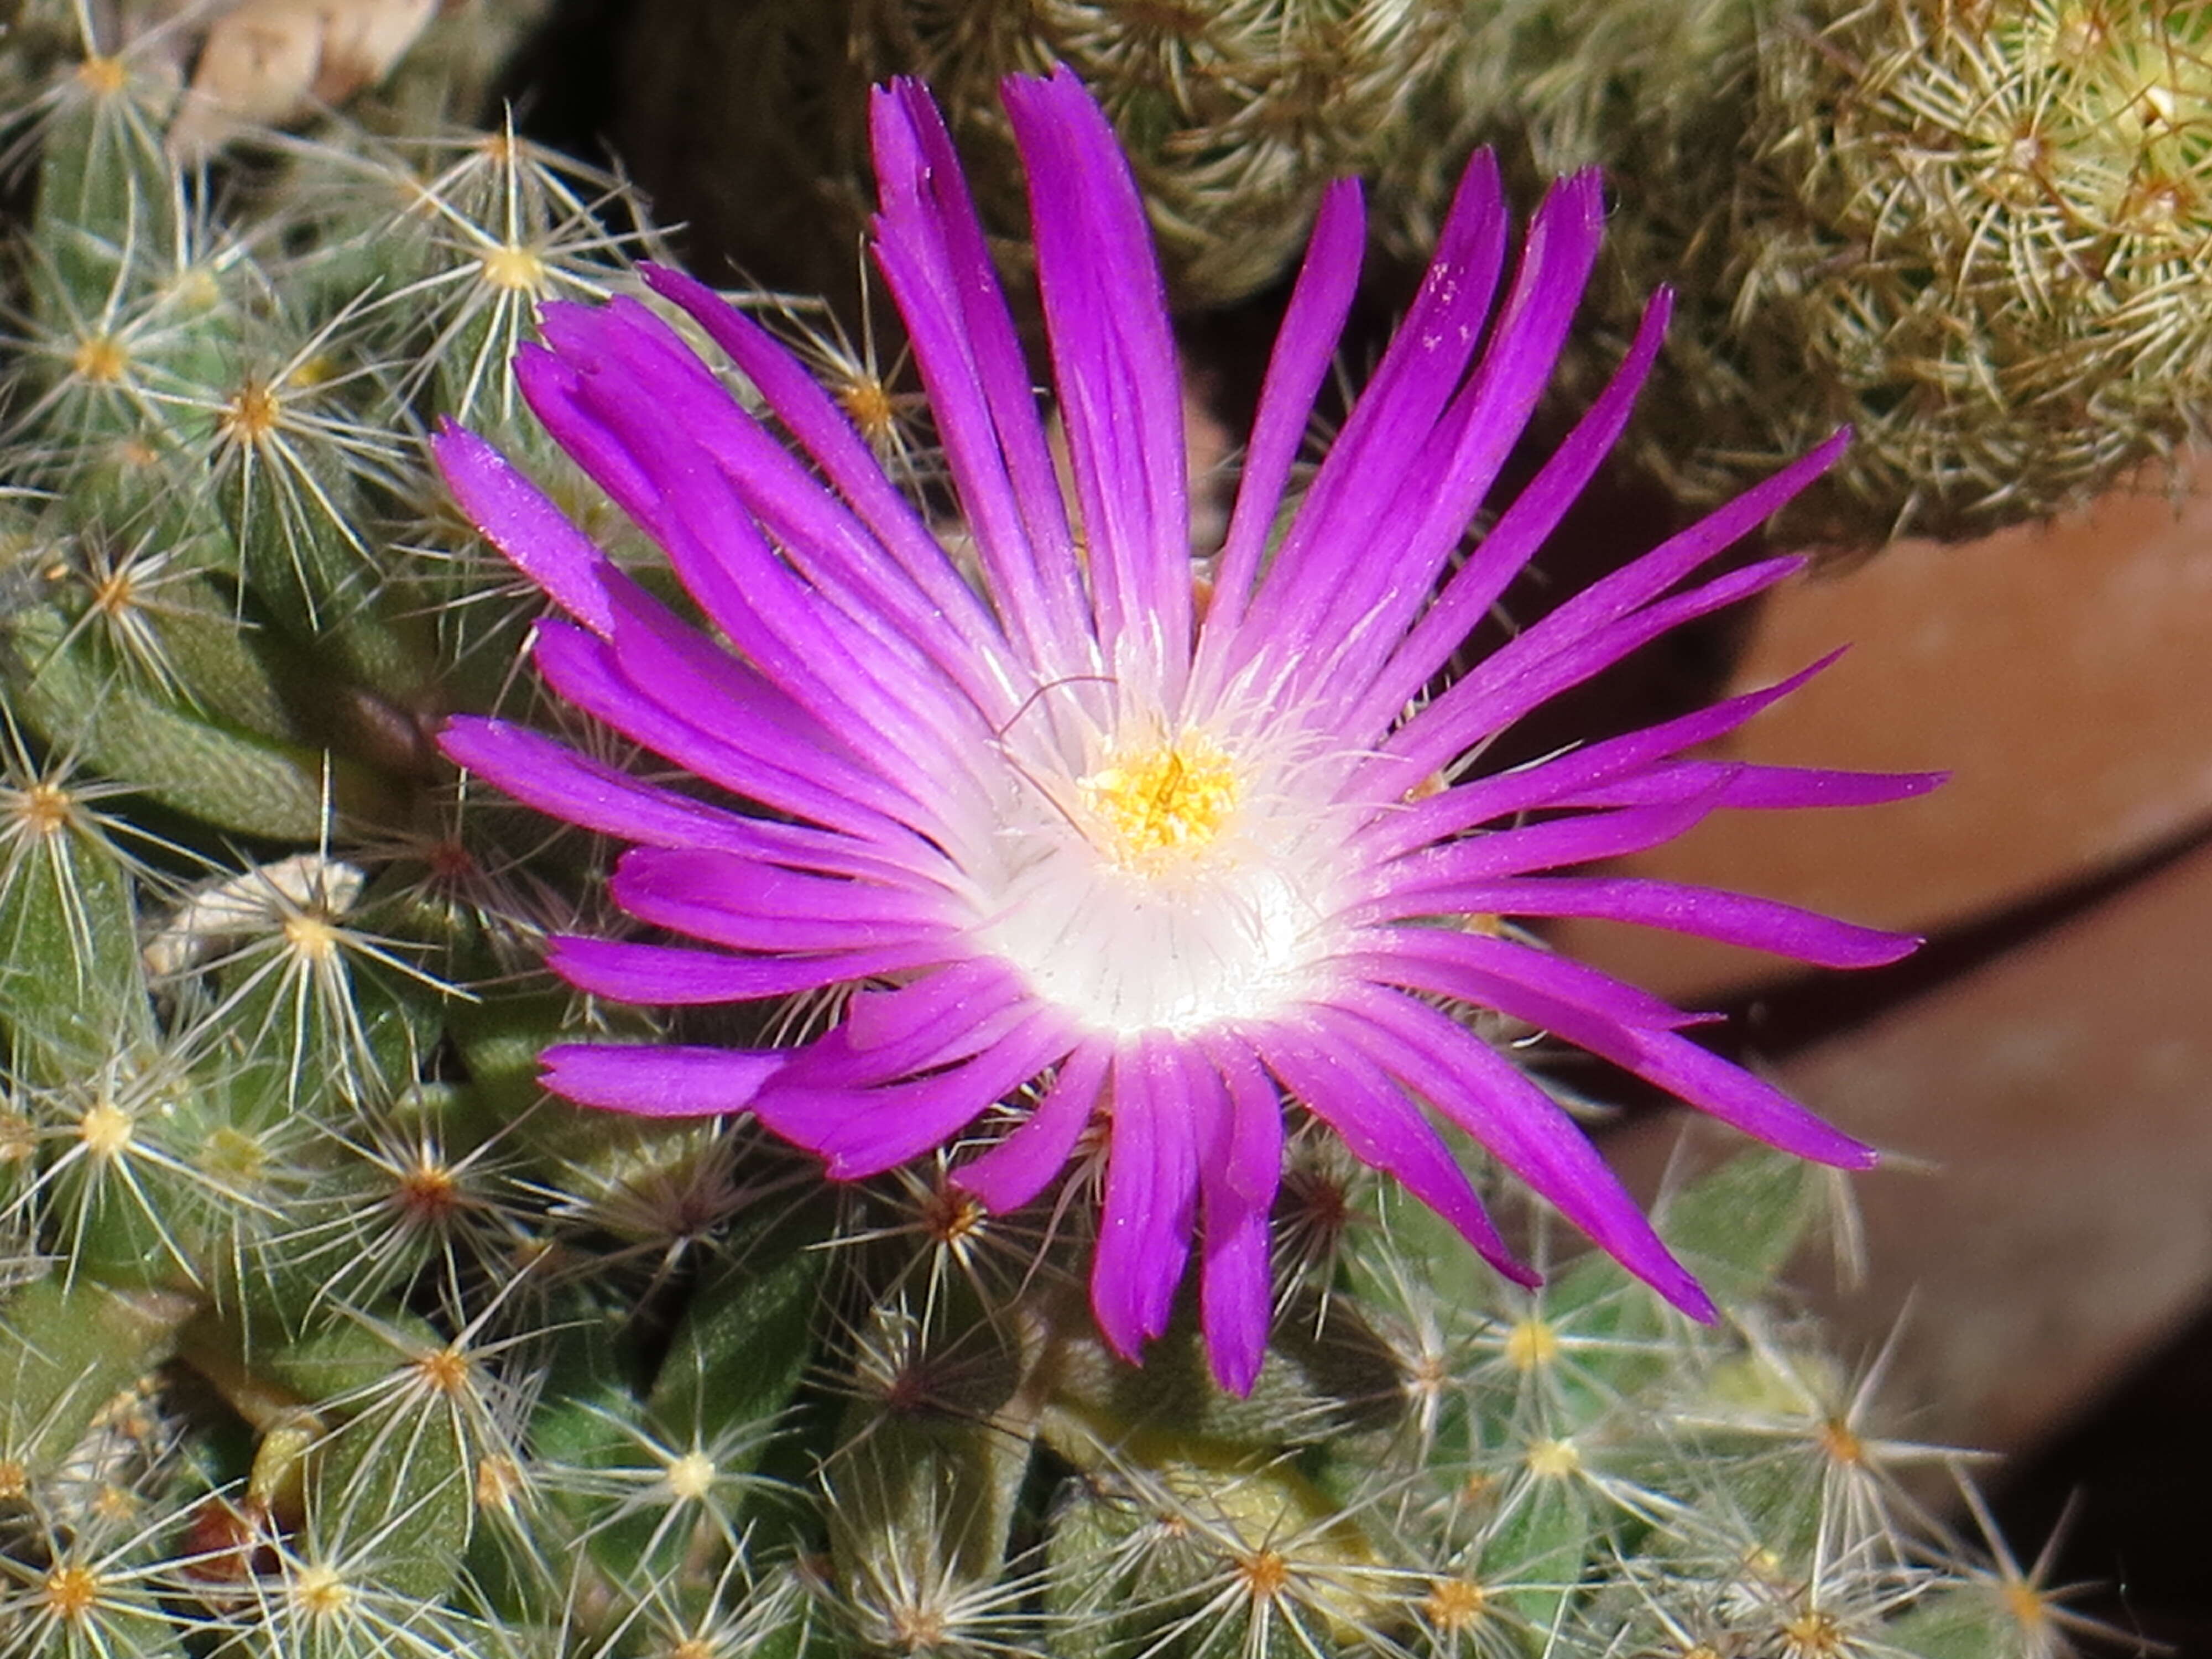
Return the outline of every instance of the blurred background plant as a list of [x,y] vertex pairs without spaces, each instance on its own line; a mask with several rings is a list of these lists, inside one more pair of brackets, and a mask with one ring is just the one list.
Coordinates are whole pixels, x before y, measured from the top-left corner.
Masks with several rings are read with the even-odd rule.
[[[643,292],[632,267],[667,244],[625,171],[550,149],[501,112],[515,54],[569,40],[548,0],[14,0],[0,43],[0,138],[9,239],[0,439],[0,1654],[1472,1653],[2049,1654],[2086,1628],[1990,1528],[1963,1455],[1897,1431],[1881,1359],[1849,1364],[1777,1280],[1803,1240],[1846,1215],[1825,1179],[1761,1156],[1668,1184],[1662,1225],[1729,1309],[1717,1331],[1687,1327],[1601,1260],[1564,1261],[1539,1296],[1506,1287],[1316,1138],[1301,1143],[1282,1215],[1279,1338],[1250,1401],[1218,1396],[1185,1329],[1133,1372],[1099,1347],[1079,1291],[1089,1206],[985,1218],[933,1166],[845,1189],[740,1127],[646,1126],[545,1103],[532,1060],[556,1035],[625,1028],[541,972],[541,935],[598,914],[603,848],[457,784],[428,735],[456,708],[574,726],[514,670],[533,601],[444,502],[421,440],[441,415],[492,436],[651,583],[658,563],[517,405],[506,366],[543,298]],[[1793,529],[1863,549],[1904,525],[1956,531],[2073,498],[2194,429],[2192,195],[2176,182],[2166,228],[2108,225],[2153,162],[2186,182],[2203,83],[2162,70],[2196,25],[2100,10],[2105,38],[2039,8],[1441,6],[1409,3],[698,4],[616,19],[599,113],[720,282],[735,260],[785,289],[749,291],[917,489],[932,482],[927,425],[851,280],[865,196],[858,115],[870,76],[925,72],[948,100],[1018,277],[1023,255],[994,80],[1061,57],[1091,77],[1133,148],[1180,299],[1195,311],[1262,295],[1298,246],[1321,185],[1364,170],[1407,254],[1469,144],[1494,139],[1526,175],[1595,159],[1615,177],[1617,276],[1578,362],[1610,362],[1613,295],[1682,281],[1689,326],[1632,458],[1692,508],[1845,416],[1867,425],[1869,456]],[[2104,149],[1988,196],[1969,75]],[[2136,307],[2118,370],[2033,332]],[[1909,173],[1850,116],[1903,109],[1916,158],[1946,118],[1966,137]],[[2045,286],[2041,313],[2014,297],[1952,316],[2002,252]],[[1902,248],[1908,228],[1946,217],[1973,227],[1964,253]],[[1873,286],[1847,289],[1838,247],[1880,248]],[[1948,94],[1899,89],[1906,40]],[[2004,368],[2025,340],[2071,368]]]

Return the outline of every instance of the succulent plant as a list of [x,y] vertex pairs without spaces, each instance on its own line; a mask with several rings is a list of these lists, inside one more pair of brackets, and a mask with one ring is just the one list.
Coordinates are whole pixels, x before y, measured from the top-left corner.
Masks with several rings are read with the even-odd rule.
[[[2074,506],[2170,455],[2203,428],[2208,396],[2205,131],[2212,118],[2203,20],[2195,8],[2154,3],[2072,4],[2053,0],[1679,0],[1645,8],[1547,0],[1471,9],[1466,46],[1443,106],[1462,145],[1492,141],[1521,159],[1524,187],[1567,166],[1602,164],[1615,191],[1606,315],[1568,395],[1594,386],[1632,330],[1643,295],[1661,281],[1676,284],[1681,300],[1663,374],[1630,439],[1633,456],[1692,507],[1723,500],[1840,424],[1856,434],[1849,457],[1780,518],[1783,536],[1862,553],[1903,533],[1965,538]],[[1445,185],[1433,169],[1389,186],[1416,236]]]
[[[504,131],[380,134],[341,118],[187,173],[163,142],[179,82],[157,38],[95,35],[85,22],[70,54],[25,62],[6,129],[27,210],[11,228],[0,608],[0,1655],[39,1656],[645,1655],[1776,1652],[2045,1653],[2061,1613],[2040,1584],[1922,1513],[1897,1473],[1942,1453],[1883,1438],[1874,1398],[1773,1291],[1780,1267],[1832,1197],[1823,1176],[1758,1154],[1674,1191],[1660,1224],[1729,1311],[1716,1328],[1688,1322],[1601,1255],[1563,1263],[1540,1292],[1508,1286],[1438,1222],[1311,1132],[1295,1141],[1277,1222],[1277,1334],[1249,1398],[1215,1387],[1188,1306],[1137,1369],[1106,1350],[1073,1280],[1071,1224],[1048,1204],[988,1216],[932,1161],[842,1188],[756,1129],[580,1114],[542,1095],[535,1057],[553,1039],[650,1034],[647,1017],[579,997],[541,969],[543,935],[602,911],[607,849],[456,783],[428,741],[446,711],[491,708],[605,744],[514,671],[536,604],[445,502],[421,442],[434,416],[462,418],[520,457],[648,588],[674,593],[659,558],[597,498],[514,399],[506,362],[546,296],[631,292],[649,221],[620,185]],[[901,407],[865,358],[815,342],[854,412]],[[911,432],[872,430],[927,479]]]

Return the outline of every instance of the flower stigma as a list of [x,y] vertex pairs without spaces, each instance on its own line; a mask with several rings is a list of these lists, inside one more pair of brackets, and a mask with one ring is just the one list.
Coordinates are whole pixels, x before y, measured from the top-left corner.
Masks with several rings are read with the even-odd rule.
[[1242,796],[1242,781],[1231,757],[1213,739],[1200,732],[1185,731],[1169,742],[1116,754],[1107,764],[1079,781],[1079,793],[1103,851],[1122,868],[1152,873],[1205,852],[1235,813]]

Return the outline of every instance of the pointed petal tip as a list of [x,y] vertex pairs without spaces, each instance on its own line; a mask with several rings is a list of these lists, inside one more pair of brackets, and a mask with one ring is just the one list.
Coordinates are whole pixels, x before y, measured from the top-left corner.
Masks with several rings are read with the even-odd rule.
[[1852,1172],[1859,1172],[1875,1169],[1881,1164],[1884,1156],[1878,1148],[1850,1137],[1841,1137],[1844,1144],[1831,1155],[1818,1160],[1832,1167]]
[[1265,1360],[1264,1346],[1251,1348],[1208,1341],[1209,1368],[1218,1385],[1225,1391],[1239,1398],[1249,1398]]
[[1655,1283],[1653,1287],[1673,1306],[1695,1322],[1709,1326],[1717,1325],[1720,1319],[1719,1308],[1698,1281],[1686,1274],[1678,1285],[1661,1285]]
[[434,735],[434,744],[442,756],[455,765],[466,769],[471,769],[471,755],[480,752],[483,745],[496,738],[496,728],[503,723],[489,717],[457,714],[446,718]]
[[1510,1282],[1522,1288],[1533,1291],[1541,1288],[1545,1281],[1540,1272],[1510,1255],[1482,1250],[1483,1259],[1497,1272]]
[[659,1118],[695,1118],[728,1115],[745,1109],[762,1084],[782,1064],[782,1056],[775,1053],[681,1046],[571,1043],[550,1046],[539,1054],[539,1083],[551,1093],[578,1105],[631,1115]]

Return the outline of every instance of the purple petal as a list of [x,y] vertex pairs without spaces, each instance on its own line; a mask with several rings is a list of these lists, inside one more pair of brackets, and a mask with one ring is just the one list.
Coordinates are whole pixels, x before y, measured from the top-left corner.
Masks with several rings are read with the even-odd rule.
[[1280,1179],[1284,1133],[1279,1095],[1249,1049],[1225,1036],[1207,1046],[1206,1060],[1188,1055],[1185,1065],[1213,1079],[1211,1087],[1227,1090],[1224,1144],[1208,1152],[1201,1164],[1203,1239],[1200,1288],[1201,1323],[1214,1376],[1226,1389],[1248,1395],[1263,1362],[1273,1301],[1269,1256],[1271,1212]]
[[[1541,546],[1601,465],[1622,432],[1662,344],[1672,307],[1672,294],[1663,288],[1649,301],[1632,345],[1599,397],[1493,526],[1484,535],[1474,554],[1446,581],[1358,708],[1345,718],[1351,730],[1380,730],[1438,672]],[[1462,532],[1473,504],[1443,526],[1455,538]]]
[[1180,376],[1164,288],[1138,189],[1110,126],[1074,76],[1062,66],[1048,79],[1009,76],[1001,92],[1028,181],[1037,276],[1061,422],[1085,535],[1095,610],[1110,668],[1171,704],[1188,664],[1192,571]]
[[941,118],[925,88],[914,81],[896,80],[871,94],[870,131],[881,210],[875,221],[877,261],[907,329],[965,520],[975,535],[993,600],[1014,637],[1048,674],[1086,672],[1087,609],[1075,579],[1074,544],[1022,353],[972,201]]
[[608,625],[602,579],[612,568],[604,553],[529,480],[514,469],[493,446],[475,434],[446,422],[430,441],[434,457],[458,505],[486,539],[565,611],[595,631],[605,632]]
[[476,773],[523,804],[586,830],[653,846],[711,848],[738,855],[838,874],[913,884],[921,878],[913,866],[887,861],[878,851],[815,827],[745,818],[644,781],[527,728],[495,719],[454,715],[438,734],[441,750],[457,764]]
[[[1594,677],[1644,645],[1692,621],[1760,592],[1805,568],[1803,557],[1786,556],[1754,563],[1581,635],[1544,634],[1552,618],[1539,623],[1475,667],[1404,724],[1384,744],[1387,756],[1369,770],[1407,789],[1560,693]],[[1370,776],[1369,787],[1389,787]]]
[[889,990],[858,989],[848,999],[836,1031],[852,1051],[874,1050],[902,1043],[974,1006],[976,999],[1022,994],[1022,981],[1013,970],[994,958],[978,957],[952,962],[925,978]]
[[1272,351],[1238,482],[1231,520],[1219,558],[1202,653],[1240,621],[1276,521],[1295,461],[1307,437],[1315,399],[1329,368],[1358,279],[1365,232],[1358,182],[1349,179],[1336,180],[1324,191],[1308,249]]
[[1109,1149],[1104,1200],[1092,1267],[1091,1301],[1102,1333],[1114,1351],[1134,1363],[1146,1340],[1164,1332],[1188,1255],[1197,1191],[1200,1146],[1218,1133],[1218,1123],[1200,1115],[1217,1109],[1209,1096],[1194,1096],[1176,1060],[1172,1038],[1146,1032],[1115,1054]]
[[578,988],[619,1002],[645,1006],[699,1006],[781,996],[939,963],[952,946],[933,939],[864,951],[845,951],[816,957],[787,956],[749,958],[690,950],[559,934],[550,941],[547,968]]
[[1340,1005],[1321,1016],[1333,1034],[1441,1110],[1628,1269],[1692,1316],[1710,1322],[1716,1315],[1709,1297],[1667,1249],[1635,1201],[1562,1108],[1488,1045],[1434,1009],[1398,993],[1353,988]]
[[[1456,997],[1518,1018],[1596,1054],[1763,1141],[1795,1154],[1846,1168],[1866,1168],[1875,1161],[1871,1150],[1832,1127],[1758,1078],[1651,1022],[1628,1018],[1624,1002],[1606,995],[1577,995],[1510,974],[1495,975],[1486,984],[1450,959],[1413,940],[1422,930],[1401,930],[1407,946],[1375,964],[1370,977],[1408,988]],[[1618,987],[1623,1000],[1642,994]],[[1357,996],[1346,1000],[1367,1007]]]
[[1032,1005],[1027,1016],[1003,1037],[955,1068],[921,1079],[866,1089],[789,1087],[782,1076],[769,1080],[752,1104],[761,1122],[794,1144],[823,1156],[830,1177],[849,1181],[883,1172],[947,1142],[994,1103],[1030,1081],[1069,1051],[1069,1028],[1064,1015]]
[[[1311,610],[1284,609],[1280,636],[1302,653],[1291,684],[1322,690],[1339,708],[1362,694],[1412,621],[1429,602],[1437,577],[1532,415],[1551,376],[1597,252],[1602,228],[1602,190],[1596,173],[1588,171],[1553,184],[1529,226],[1515,282],[1472,379],[1453,399],[1399,489],[1359,530],[1358,551]],[[1405,700],[1389,702],[1384,717],[1359,730],[1380,731]],[[1346,617],[1360,618],[1360,630],[1343,628]],[[1338,532],[1351,539],[1352,526]]]
[[[923,1074],[965,1061],[1007,1039],[1022,1023],[1033,1018],[1038,1005],[1015,975],[1003,972],[960,972],[969,964],[956,963],[896,990],[863,993],[877,1005],[872,1012],[878,1026],[904,1027],[897,1036],[878,1030],[875,1042],[858,1042],[850,1036],[851,1020],[842,1023],[800,1052],[779,1081],[779,1087],[794,1090],[870,1090],[920,1079]],[[885,1004],[912,1002],[911,1008],[885,1008]]]
[[1648,926],[1763,951],[1825,968],[1875,967],[1899,960],[1918,946],[1919,937],[1856,926],[1778,902],[1670,882],[1627,877],[1533,877],[1453,890],[1454,902],[1471,912],[1504,916],[1584,916]]
[[1724,736],[1799,687],[1842,656],[1840,649],[1774,686],[1730,698],[1688,714],[1582,747],[1521,768],[1468,781],[1376,818],[1359,835],[1359,848],[1378,858],[1449,837],[1503,817],[1545,807],[1586,804],[1583,793],[1650,769],[1681,750]]
[[1949,773],[1875,773],[1684,759],[1657,764],[1642,773],[1564,793],[1550,804],[1562,807],[1602,808],[1662,804],[1717,789],[1719,806],[1753,811],[1878,805],[1926,794],[1948,780]]
[[1751,532],[1834,463],[1849,443],[1848,431],[1838,431],[1820,445],[1665,542],[1567,600],[1514,642],[1536,654],[1552,648],[1553,641],[1583,638],[1651,603],[1735,542]]
[[1376,544],[1369,532],[1405,489],[1433,483],[1419,470],[1432,459],[1427,441],[1474,351],[1502,270],[1509,226],[1495,158],[1478,153],[1463,176],[1418,294],[1305,495],[1238,636],[1255,647],[1281,637],[1275,619],[1309,609],[1314,595],[1333,590],[1349,562],[1371,555]]
[[1832,1127],[1763,1079],[1688,1041],[1668,1034],[1627,1031],[1616,1035],[1593,1029],[1588,1037],[1563,1030],[1560,1035],[1674,1095],[1677,1098],[1765,1143],[1812,1161],[1848,1170],[1870,1169],[1879,1161],[1875,1150]]
[[[863,724],[877,745],[926,753],[938,746],[951,714],[943,674],[921,662],[905,636],[880,626],[861,629],[779,558],[735,488],[690,434],[744,419],[723,389],[663,325],[634,301],[602,307],[548,307],[542,328],[560,349],[562,374],[526,377],[532,409],[570,451],[591,459],[611,492],[665,549],[684,587],[755,667],[786,696],[835,730]],[[611,451],[614,465],[597,459]]]
[[1610,812],[1575,814],[1513,829],[1496,830],[1415,851],[1363,872],[1343,915],[1352,922],[1467,912],[1452,896],[1459,888],[1537,871],[1571,866],[1633,854],[1673,841],[1711,814],[1721,800],[1720,784],[1687,800]]
[[[849,763],[794,741],[753,709],[722,700],[703,705],[695,697],[683,712],[624,672],[613,649],[597,637],[563,623],[541,623],[532,658],[546,680],[568,702],[692,774],[775,810],[810,819],[879,847],[902,848],[913,840],[903,822],[906,799],[880,784],[855,778]],[[701,715],[714,723],[714,730],[696,722]]]
[[[949,620],[945,635],[975,645],[1003,641],[997,625],[908,501],[892,483],[848,416],[779,343],[740,310],[684,272],[649,264],[641,268],[648,284],[697,320],[754,385],[766,403],[851,508],[866,535],[854,536],[839,526],[836,540],[852,546],[855,562],[867,560],[870,547],[879,549],[915,592]],[[771,501],[802,495],[811,482],[794,462],[775,463],[781,450],[773,445],[739,484],[761,492],[750,499],[755,510],[788,543],[797,510],[773,511]],[[871,592],[889,590],[887,579]]]
[[788,1054],[696,1047],[602,1044],[562,1044],[549,1048],[541,1054],[542,1083],[550,1091],[579,1104],[645,1116],[680,1117],[726,1115],[746,1109],[762,1085],[789,1060]]
[[1004,1139],[953,1172],[954,1182],[974,1194],[994,1214],[1008,1214],[1036,1197],[1067,1163],[1097,1108],[1113,1050],[1109,1042],[1094,1038],[1081,1044],[1061,1063],[1053,1081],[1023,1122]]
[[1656,996],[1578,963],[1519,943],[1448,927],[1416,926],[1379,930],[1358,936],[1358,945],[1333,960],[1365,977],[1449,996],[1520,1018],[1530,1018],[1513,994],[1522,991],[1591,1011],[1625,1025],[1668,1030],[1703,1023],[1713,1017],[1678,1010]]
[[639,921],[732,949],[783,953],[869,949],[908,943],[921,936],[947,934],[954,925],[944,915],[944,898],[777,870],[750,860],[714,851],[639,848],[620,860],[609,890],[617,904]]
[[1455,1228],[1486,1261],[1510,1280],[1532,1286],[1537,1277],[1515,1259],[1488,1218],[1467,1176],[1438,1133],[1380,1068],[1356,1048],[1316,1032],[1304,1036],[1278,1025],[1246,1033],[1259,1055],[1310,1111],[1334,1127],[1355,1158],[1396,1178],[1411,1194]]

